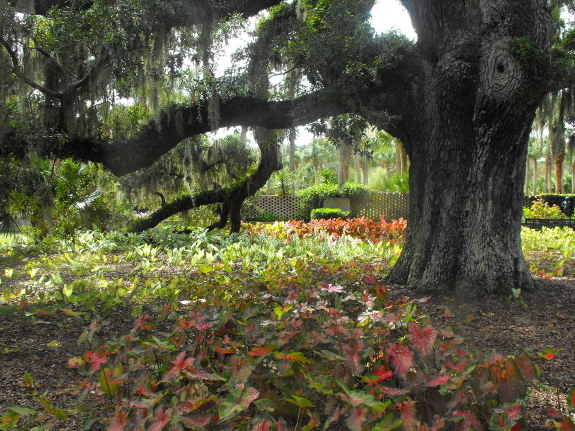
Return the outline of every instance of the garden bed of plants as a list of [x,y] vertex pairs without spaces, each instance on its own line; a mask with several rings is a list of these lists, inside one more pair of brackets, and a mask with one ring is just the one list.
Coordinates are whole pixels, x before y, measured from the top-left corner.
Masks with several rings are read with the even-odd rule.
[[460,304],[450,298],[423,297],[400,286],[387,286],[381,281],[400,253],[406,224],[402,220],[389,223],[358,219],[249,225],[238,235],[196,230],[186,235],[160,230],[138,235],[80,233],[71,241],[48,240],[40,245],[3,246],[0,264],[0,402],[1,428],[25,429],[51,424],[52,429],[123,429],[290,430],[485,429],[570,428],[574,401],[575,289],[572,254],[575,235],[571,229],[523,230],[524,250],[540,288],[532,292],[513,292],[510,298],[488,297],[479,303]]

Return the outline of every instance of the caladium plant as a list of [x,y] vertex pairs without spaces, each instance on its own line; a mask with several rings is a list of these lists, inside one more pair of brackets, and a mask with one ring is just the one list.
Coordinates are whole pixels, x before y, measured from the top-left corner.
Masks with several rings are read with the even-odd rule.
[[[97,317],[79,340],[92,346],[83,356],[71,359],[68,364],[86,376],[79,402],[90,404],[87,424],[100,419],[110,430],[296,430],[395,430],[485,429],[504,430],[525,428],[523,402],[528,386],[538,386],[538,371],[526,353],[518,356],[487,355],[469,350],[457,334],[432,326],[426,317],[417,315],[417,302],[405,298],[391,302],[378,274],[366,272],[367,265],[343,263],[307,258],[282,259],[258,270],[248,265],[232,270],[230,263],[201,264],[184,277],[173,277],[168,286],[178,294],[167,294],[156,312],[134,313],[135,321],[129,332],[98,345],[104,318]],[[291,223],[289,236],[283,226],[282,241],[323,233],[331,238],[346,235],[378,240],[383,237],[399,240],[406,223],[402,221],[386,224],[359,219],[347,222]],[[64,419],[66,414],[53,408],[44,397],[37,397],[42,410],[12,408],[0,421],[0,429],[21,426],[23,419],[45,424]],[[571,429],[573,423],[568,414],[554,418],[557,429]],[[162,290],[159,281],[147,281],[141,292]],[[118,284],[105,291],[111,305],[117,299]],[[575,391],[569,393],[567,404],[571,410],[575,404]],[[255,226],[250,235],[260,234]],[[31,377],[26,384],[33,388]]]

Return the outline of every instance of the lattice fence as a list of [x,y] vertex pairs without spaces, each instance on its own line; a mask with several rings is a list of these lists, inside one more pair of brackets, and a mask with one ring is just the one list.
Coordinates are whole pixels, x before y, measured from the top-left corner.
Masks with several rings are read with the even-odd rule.
[[[392,219],[407,218],[408,210],[408,194],[368,191],[364,197],[351,199],[351,208],[353,217],[359,217],[363,216],[378,221],[383,214],[387,221],[391,221]],[[296,219],[296,214],[301,198],[297,196],[286,196],[260,195],[256,205],[265,212],[273,214],[279,219],[285,220]]]
[[299,204],[302,198],[298,196],[284,196],[264,195],[260,195],[257,205],[263,212],[274,214],[279,220],[292,220],[296,219],[296,211],[298,210]]
[[361,199],[351,199],[352,213],[356,216],[362,216],[378,221],[382,215],[389,222],[394,219],[404,218],[407,219],[409,207],[407,193],[388,193],[372,191],[368,191],[366,196]]

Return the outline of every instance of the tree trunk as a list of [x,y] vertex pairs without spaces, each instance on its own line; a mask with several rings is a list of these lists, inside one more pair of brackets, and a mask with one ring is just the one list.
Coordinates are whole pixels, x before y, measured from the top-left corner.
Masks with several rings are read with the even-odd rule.
[[361,164],[360,153],[353,155],[355,172],[356,175],[355,182],[359,184],[363,183],[362,182],[362,173]]
[[341,187],[345,182],[347,182],[349,178],[349,171],[351,159],[351,146],[348,142],[342,141],[341,142],[338,148],[338,182]]
[[418,46],[424,59],[418,79],[413,83],[420,105],[412,103],[412,109],[400,121],[410,125],[409,136],[401,137],[411,161],[408,228],[403,251],[387,280],[423,292],[435,292],[463,299],[476,299],[491,293],[510,295],[512,288],[528,289],[534,285],[522,252],[520,233],[528,140],[536,109],[546,90],[547,77],[534,77],[529,64],[513,53],[511,47],[518,30],[542,49],[529,54],[543,65],[548,63],[552,28],[550,17],[539,12],[546,6],[543,0],[502,0],[497,2],[449,1],[440,2],[403,0],[418,33]]
[[551,155],[547,153],[545,160],[545,176],[544,193],[548,193],[552,190],[551,175],[552,166],[551,159]]
[[403,173],[403,166],[402,157],[401,150],[402,152],[401,143],[397,140],[396,139],[394,145],[396,156],[396,171],[399,177],[401,177]]
[[555,164],[555,193],[559,194],[563,194],[563,164],[565,156],[564,152],[556,155],[554,162]]
[[529,183],[531,172],[531,165],[529,160],[527,160],[526,165],[525,185],[525,189],[524,193],[525,195],[529,195]]
[[538,162],[537,158],[534,158],[533,161],[533,191],[532,193],[533,195],[537,195],[537,191],[538,185],[537,180],[538,166]]

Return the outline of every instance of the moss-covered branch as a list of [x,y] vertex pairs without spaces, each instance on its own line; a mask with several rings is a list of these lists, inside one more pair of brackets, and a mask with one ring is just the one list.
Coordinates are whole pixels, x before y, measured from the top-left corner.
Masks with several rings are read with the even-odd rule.
[[258,143],[261,153],[260,161],[256,169],[242,177],[229,187],[223,189],[203,191],[194,195],[183,196],[163,205],[149,216],[135,221],[128,227],[128,232],[141,232],[154,227],[167,218],[180,212],[219,202],[226,210],[222,219],[216,226],[223,227],[228,216],[231,218],[232,231],[239,231],[241,222],[240,217],[241,206],[246,198],[253,195],[264,186],[274,171],[281,169],[278,152],[279,145],[276,139],[276,134],[272,131],[259,129],[258,134]]

